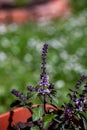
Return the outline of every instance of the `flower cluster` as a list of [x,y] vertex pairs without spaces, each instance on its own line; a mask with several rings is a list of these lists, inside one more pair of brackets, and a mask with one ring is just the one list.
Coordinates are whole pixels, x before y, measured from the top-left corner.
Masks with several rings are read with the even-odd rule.
[[[51,86],[51,84],[49,83],[49,77],[46,71],[46,57],[47,57],[47,51],[48,51],[48,44],[44,44],[43,48],[42,48],[42,66],[41,65],[42,73],[40,74],[40,81],[38,85],[39,85],[39,94],[45,95],[44,94],[50,94],[52,92],[52,88],[50,89],[50,87],[49,86]],[[54,87],[54,86],[53,86]],[[54,88],[53,89],[54,89]]]
[[[48,44],[44,44],[44,45],[42,49],[42,58],[41,69],[42,71],[40,75],[40,80],[36,87],[32,86],[27,86],[27,88],[28,92],[26,97],[20,92],[15,89],[12,90],[12,94],[13,94],[20,99],[21,102],[25,104],[23,105],[27,105],[27,100],[32,100],[30,99],[36,92],[36,94],[42,102],[43,109],[44,111],[41,116],[42,116],[41,118],[37,118],[37,120],[30,120],[30,122],[22,123],[23,124],[18,123],[14,128],[18,128],[15,130],[20,130],[23,126],[24,128],[29,127],[29,129],[32,127],[37,126],[41,130],[66,130],[64,129],[71,130],[87,130],[87,117],[85,116],[87,112],[87,84],[86,82],[84,86],[83,83],[87,78],[87,76],[83,75],[81,77],[76,84],[74,90],[70,89],[70,93],[68,94],[69,100],[69,102],[65,104],[62,105],[61,109],[55,107],[56,111],[52,111],[52,113],[49,111],[47,114],[46,105],[48,103],[49,103],[53,106],[52,107],[56,106],[53,102],[52,103],[53,99],[52,97],[56,95],[55,94],[54,84],[49,82],[49,77],[46,70],[46,63],[48,48]],[[46,118],[48,121],[48,114],[50,119],[51,115],[52,117],[49,123],[48,122],[48,127],[44,128],[45,125],[44,124],[43,118]],[[30,103],[32,106],[32,101]],[[37,115],[41,114],[40,113],[36,114]],[[83,88],[83,89],[81,88],[82,86]],[[29,109],[31,108],[30,106]],[[56,100],[58,100],[57,98]],[[49,99],[51,100],[48,100]],[[39,110],[39,107],[38,108]],[[45,123],[46,125],[46,122]]]
[[[68,94],[70,98],[70,100],[71,100],[75,101],[77,97],[76,94],[78,94],[78,90],[80,86],[85,80],[87,77],[87,76],[83,75],[81,77],[76,84],[74,90],[70,90],[72,89],[69,90],[73,93],[71,94],[72,93]],[[84,93],[86,92],[84,91],[83,91]]]
[[[45,101],[48,96],[51,97],[49,96],[55,92],[54,88],[54,84],[53,83],[49,83],[49,77],[46,71],[46,63],[48,48],[48,44],[44,44],[43,48],[42,49],[42,53],[41,57],[42,57],[41,69],[42,71],[40,75],[40,80],[36,87],[30,86],[31,85],[27,86],[28,93],[29,92],[30,93],[37,92],[38,94],[38,96],[42,96],[45,95],[44,100],[46,104],[46,101]],[[27,99],[29,99],[30,95],[29,97],[29,93],[27,97],[26,95],[26,99],[23,95],[23,94],[18,91],[14,89],[12,91],[12,95],[13,94],[17,97],[23,102],[27,101]]]
[[15,89],[14,89],[10,92],[13,94],[17,97],[24,103],[25,103],[26,99],[22,93]]
[[32,92],[36,91],[36,88],[32,86],[27,86],[27,90]]
[[[87,76],[83,75],[82,75],[79,81],[76,83],[75,88],[76,89],[72,90],[70,88],[71,93],[68,94],[68,95],[70,99],[69,103],[63,105],[63,108],[64,110],[62,118],[66,125],[67,121],[71,122],[69,126],[67,127],[70,128],[72,124],[73,121],[74,123],[74,124],[73,128],[75,129],[78,123],[75,123],[80,121],[78,121],[77,120],[78,116],[81,117],[81,119],[79,120],[81,120],[83,115],[82,116],[81,111],[82,113],[86,113],[87,109],[87,102],[86,98],[87,90],[87,83],[83,86],[83,90],[80,92],[79,88],[80,90],[80,86],[85,80],[86,78],[87,80]],[[82,127],[82,124],[80,124],[80,127]],[[85,120],[86,122],[87,120],[87,119]],[[85,130],[85,128],[82,129]]]
[[[46,67],[46,60],[48,48],[48,44],[44,44],[44,45],[42,49],[42,67],[41,65],[42,72],[40,76],[40,77],[43,81],[45,84],[46,74],[47,76]],[[43,83],[43,85],[44,85],[44,84]]]
[[49,83],[49,77],[46,71],[46,61],[48,49],[48,44],[44,44],[43,48],[42,49],[42,60],[41,67],[42,71],[40,75],[40,80],[38,84],[37,83],[37,87],[29,86],[27,88],[28,91],[33,92],[37,91],[39,95],[46,95],[44,94],[48,95],[52,93],[53,91],[54,93],[54,84],[53,83]]
[[[84,90],[83,88],[82,93],[79,94],[79,90],[80,86],[87,77],[87,76],[83,75],[82,75],[79,81],[76,83],[75,88],[75,89],[70,91],[73,92],[68,94],[70,98],[70,103],[71,101],[74,106],[73,108],[77,111],[83,111],[83,108],[85,109],[86,104],[86,100],[87,86],[87,82],[84,86]],[[83,107],[83,106],[84,106],[85,107]]]

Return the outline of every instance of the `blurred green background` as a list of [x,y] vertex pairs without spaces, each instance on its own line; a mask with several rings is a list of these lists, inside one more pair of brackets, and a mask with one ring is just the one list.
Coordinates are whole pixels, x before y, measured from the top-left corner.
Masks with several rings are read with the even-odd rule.
[[71,2],[71,6],[73,10],[73,13],[68,19],[64,19],[51,21],[40,23],[29,23],[19,26],[14,23],[7,26],[3,24],[0,24],[0,113],[2,113],[10,110],[9,106],[11,102],[12,104],[13,99],[17,99],[9,92],[14,88],[15,88],[24,92],[26,91],[26,86],[29,85],[36,85],[39,80],[40,77],[39,77],[41,69],[40,70],[41,64],[41,53],[42,47],[45,42],[49,44],[49,49],[47,63],[48,61],[47,67],[50,78],[50,81],[55,83],[55,85],[58,90],[58,101],[59,105],[63,102],[65,102],[67,98],[66,96],[68,92],[68,88],[72,88],[83,73],[87,75],[87,10],[86,6],[87,0],[72,0]]

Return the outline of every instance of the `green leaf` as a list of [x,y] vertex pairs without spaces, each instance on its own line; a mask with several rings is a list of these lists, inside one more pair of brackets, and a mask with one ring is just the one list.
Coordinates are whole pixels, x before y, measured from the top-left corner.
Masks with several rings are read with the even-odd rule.
[[46,114],[43,118],[44,128],[47,129],[49,125],[49,124],[52,120],[53,118],[54,120],[55,116],[54,114]]
[[53,114],[46,114],[43,118],[43,122],[48,121],[50,121],[55,118],[55,115]]
[[33,121],[35,121],[42,118],[43,112],[44,114],[43,107],[39,106],[33,109]]
[[32,127],[31,130],[41,130],[37,127]]
[[56,107],[58,107],[58,98],[51,95],[53,104],[55,104]]
[[87,120],[81,113],[80,117],[81,115],[81,121],[82,121],[84,126],[84,130],[87,130]]

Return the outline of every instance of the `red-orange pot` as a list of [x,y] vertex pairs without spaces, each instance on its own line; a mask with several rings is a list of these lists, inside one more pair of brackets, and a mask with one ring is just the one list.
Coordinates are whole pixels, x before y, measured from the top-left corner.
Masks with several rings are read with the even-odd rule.
[[[27,108],[21,107],[20,108],[16,108],[15,110],[8,112],[4,114],[1,114],[0,117],[0,130],[8,130],[10,126],[11,127],[13,125],[14,125],[19,122],[26,122],[28,118],[29,119],[32,115],[31,113]],[[55,111],[59,110],[58,109],[51,105],[46,104],[46,111],[50,110],[48,109],[53,109]],[[35,107],[39,106],[37,105],[32,105],[32,108]]]

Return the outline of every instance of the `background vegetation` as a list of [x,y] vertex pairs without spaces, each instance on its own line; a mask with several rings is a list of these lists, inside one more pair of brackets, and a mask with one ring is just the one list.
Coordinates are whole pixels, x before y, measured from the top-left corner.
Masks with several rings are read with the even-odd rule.
[[[84,3],[84,7],[80,8],[79,4],[80,4],[78,0],[77,1],[77,3],[73,2],[73,6],[74,12],[70,18],[66,19],[51,21],[40,23],[28,23],[24,25],[20,26],[17,25],[13,23],[13,24],[7,26],[3,24],[0,25],[0,113],[2,113],[9,110],[9,105],[12,101],[14,98],[10,91],[13,88],[26,92],[26,86],[29,85],[36,85],[39,80],[40,69],[41,63],[41,49],[43,45],[45,42],[49,44],[48,62],[47,66],[49,75],[50,75],[50,81],[55,83],[56,89],[58,89],[58,102],[60,106],[62,102],[66,101],[67,97],[66,96],[68,92],[68,88],[72,88],[75,84],[76,82],[82,74],[86,74],[87,76],[87,10],[85,6],[85,4],[86,0],[85,0],[81,3]],[[77,7],[76,6],[75,4],[77,4]]]

